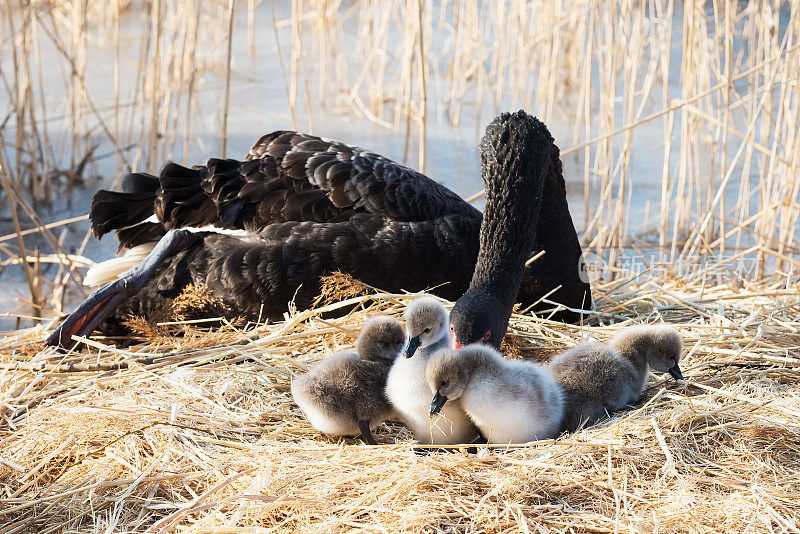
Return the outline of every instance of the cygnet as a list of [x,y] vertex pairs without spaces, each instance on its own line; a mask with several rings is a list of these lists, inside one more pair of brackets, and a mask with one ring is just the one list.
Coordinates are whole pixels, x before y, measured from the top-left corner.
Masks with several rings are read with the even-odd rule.
[[430,407],[431,417],[453,401],[458,401],[489,443],[505,444],[520,443],[557,437],[560,429],[564,403],[562,393],[552,376],[538,363],[520,360],[508,360],[491,347],[475,344],[459,350],[443,350],[433,356],[428,364],[426,373],[430,390],[434,395]]
[[399,355],[405,343],[405,337],[402,327],[396,319],[388,317],[376,317],[366,322],[354,346],[358,352],[344,351],[335,354],[312,366],[308,373],[294,379],[290,388],[294,399],[314,428],[325,434],[335,436],[360,434],[368,444],[376,444],[370,430],[392,415],[392,407],[384,394],[387,376],[392,363]]
[[429,418],[430,394],[425,373],[426,367],[431,356],[437,351],[446,348],[449,344],[448,325],[448,314],[443,305],[434,297],[422,297],[414,300],[405,310],[406,329],[409,340],[404,358],[398,358],[394,363],[389,373],[386,388],[386,395],[400,418],[411,430],[418,441],[423,443],[442,444],[470,443],[480,436],[476,427],[457,402],[447,406],[435,423]]
[[678,380],[683,378],[679,365],[682,345],[681,338],[675,329],[666,325],[645,325],[623,329],[606,344],[592,343],[583,343],[555,357],[547,367],[563,390],[566,400],[562,430],[573,431],[586,424],[591,424],[627,406],[638,399],[644,388],[648,372],[648,365],[655,370],[669,373]]

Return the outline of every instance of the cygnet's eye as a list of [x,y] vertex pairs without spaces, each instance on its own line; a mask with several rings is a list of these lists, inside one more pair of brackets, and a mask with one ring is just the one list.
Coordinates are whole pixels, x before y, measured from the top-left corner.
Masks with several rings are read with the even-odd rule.
[[430,328],[425,328],[423,331],[423,333],[428,333],[430,332]]
[[449,385],[449,381],[443,381],[441,384],[440,389],[448,386]]
[[491,336],[491,330],[489,330],[484,334],[483,339],[484,340],[488,340]]

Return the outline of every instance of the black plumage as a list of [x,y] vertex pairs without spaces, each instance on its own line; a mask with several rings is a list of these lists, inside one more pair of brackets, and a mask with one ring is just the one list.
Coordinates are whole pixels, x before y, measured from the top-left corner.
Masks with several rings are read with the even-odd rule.
[[[425,176],[381,156],[349,145],[291,131],[277,131],[260,138],[243,161],[214,159],[190,169],[170,162],[157,177],[141,174],[125,182],[132,184],[125,193],[98,192],[91,208],[92,228],[98,237],[114,229],[125,248],[149,241],[171,229],[208,226],[250,230],[247,238],[204,232],[189,248],[163,262],[140,291],[112,312],[104,329],[131,313],[146,315],[189,283],[205,283],[239,315],[263,319],[280,317],[292,299],[302,310],[318,294],[320,277],[339,269],[368,284],[391,291],[415,291],[436,286],[435,294],[455,300],[468,288],[478,254],[481,213],[453,192]],[[579,279],[577,268],[581,251],[567,207],[558,151],[549,136],[535,139],[541,146],[514,146],[510,153],[535,151],[544,181],[542,220],[528,219],[523,232],[529,232],[533,250],[546,249],[546,255],[524,270],[520,301],[527,306],[560,284],[562,288],[549,298],[576,309],[588,304],[588,285]],[[502,167],[484,168],[484,181],[501,180]],[[129,226],[154,214],[159,221]],[[137,212],[119,217],[134,200]],[[573,320],[579,316],[566,312],[560,319]],[[148,194],[152,209],[144,208]]]
[[[409,222],[429,220],[445,215],[459,215],[480,221],[480,212],[447,188],[419,173],[376,154],[345,144],[291,131],[277,131],[262,137],[251,149],[245,161],[210,159],[205,166],[187,168],[174,163],[165,164],[158,178],[159,187],[153,190],[151,180],[144,186],[119,193],[100,191],[96,194],[91,211],[92,227],[96,237],[156,215],[164,230],[176,228],[209,226],[262,229],[272,224],[299,221],[326,223],[344,221],[359,213],[372,213],[393,221]],[[135,246],[143,241],[129,239],[120,244],[125,247]],[[148,195],[151,205],[148,210],[144,209],[142,197]],[[135,202],[135,212],[131,214],[130,202]]]
[[[561,284],[561,290],[552,294],[552,300],[582,310],[591,303],[588,284],[580,280],[580,247],[569,215],[557,147],[545,125],[523,111],[511,114],[505,112],[489,125],[481,142],[482,160],[482,177],[486,191],[486,202],[480,232],[480,248],[476,266],[466,293],[458,299],[450,315],[455,347],[481,342],[499,348],[507,327],[514,303],[520,301],[524,304],[536,301]],[[546,253],[526,270],[526,261],[541,248]],[[523,279],[535,272],[533,284]],[[576,317],[568,312],[566,317]]]

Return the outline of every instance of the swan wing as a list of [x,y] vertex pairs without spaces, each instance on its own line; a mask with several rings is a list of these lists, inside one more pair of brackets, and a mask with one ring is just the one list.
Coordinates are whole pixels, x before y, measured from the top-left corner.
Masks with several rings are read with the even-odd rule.
[[451,191],[424,175],[377,154],[343,143],[292,131],[276,131],[262,137],[250,150],[244,161],[212,158],[203,166],[187,167],[171,162],[164,165],[158,177],[141,173],[128,175],[124,180],[122,192],[98,191],[93,200],[91,215],[92,227],[97,237],[116,229],[121,248],[128,248],[156,239],[170,229],[184,228],[223,229],[261,229],[271,224],[287,222],[309,222],[324,223],[343,222],[360,213],[368,213],[403,222],[425,221],[446,215],[460,215],[480,219],[480,212]]
[[[479,216],[479,212],[455,193],[422,174],[382,156],[348,144],[291,131],[278,131],[264,136],[251,148],[243,168],[250,162],[258,161],[261,175],[251,174],[251,184],[239,193],[250,197],[264,195],[254,181],[261,180],[274,196],[274,179],[279,179],[286,189],[286,197],[279,211],[284,220],[314,220],[320,223],[319,216],[341,221],[358,212],[378,214],[399,221],[416,221],[427,220],[448,214]],[[274,217],[279,212],[271,201],[268,209]],[[317,218],[309,219],[312,214]]]

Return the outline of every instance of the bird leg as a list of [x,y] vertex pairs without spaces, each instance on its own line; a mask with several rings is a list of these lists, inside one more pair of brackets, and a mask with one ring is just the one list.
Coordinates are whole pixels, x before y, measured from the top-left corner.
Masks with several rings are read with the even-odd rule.
[[479,445],[486,445],[488,444],[488,440],[480,431],[478,435],[478,436],[473,439],[470,443],[470,444]]
[[121,275],[117,280],[107,283],[89,296],[76,310],[71,313],[45,341],[46,345],[68,350],[74,348],[78,343],[72,336],[86,336],[121,303],[137,293],[152,276],[159,265],[163,260],[188,247],[198,239],[197,234],[186,230],[174,229],[168,231],[144,260]]
[[361,437],[367,444],[372,445],[378,445],[371,434],[369,421],[365,420],[359,420],[358,425],[361,432]]

